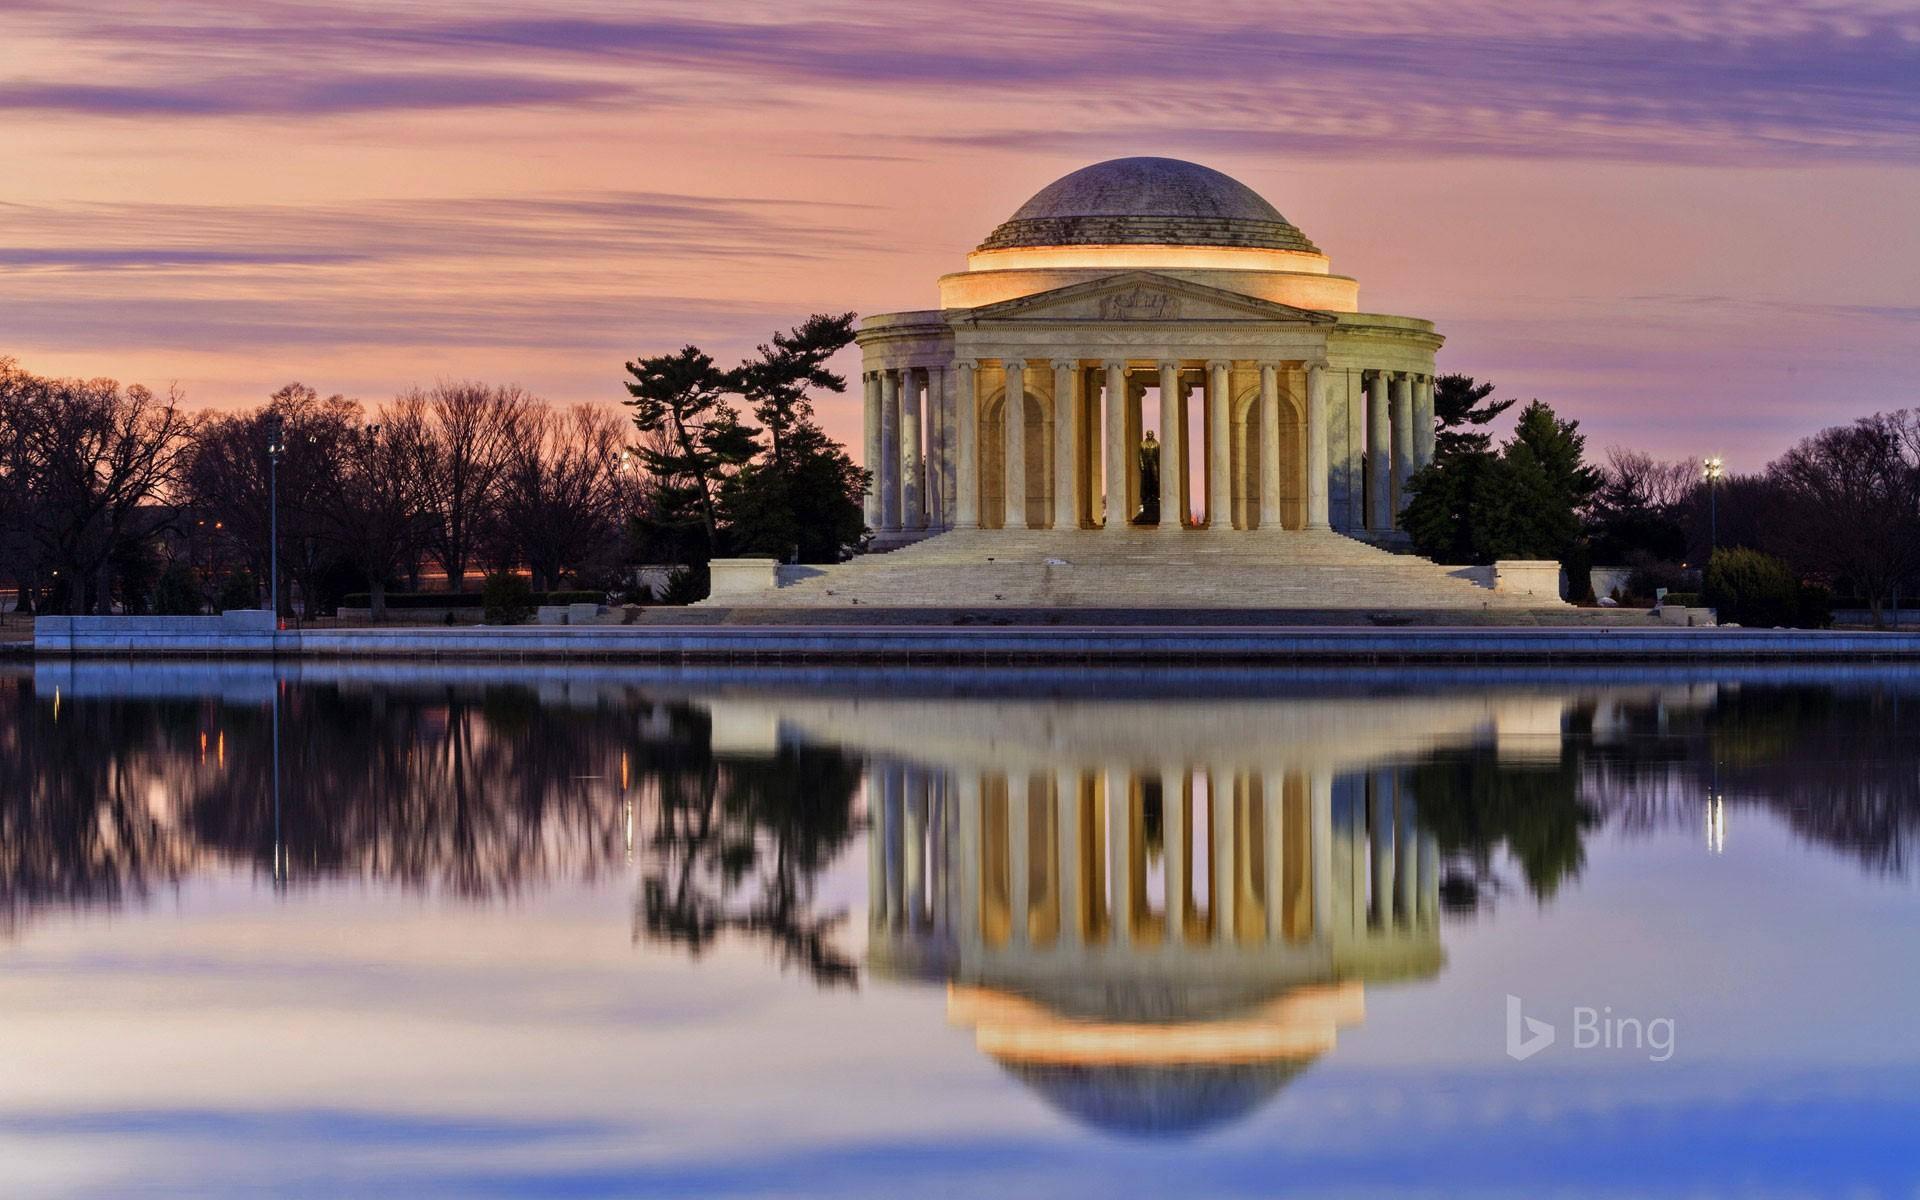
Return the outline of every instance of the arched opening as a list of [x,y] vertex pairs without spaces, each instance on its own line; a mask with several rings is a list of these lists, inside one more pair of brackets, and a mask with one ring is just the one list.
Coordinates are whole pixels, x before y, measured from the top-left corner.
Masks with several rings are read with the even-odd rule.
[[1010,521],[1007,501],[1005,388],[995,391],[982,407],[979,423],[980,499],[980,524],[986,528],[1038,528],[1050,525],[1054,466],[1052,405],[1050,396],[1034,391],[1030,385],[1024,394],[1023,460],[1025,467],[1024,510]]

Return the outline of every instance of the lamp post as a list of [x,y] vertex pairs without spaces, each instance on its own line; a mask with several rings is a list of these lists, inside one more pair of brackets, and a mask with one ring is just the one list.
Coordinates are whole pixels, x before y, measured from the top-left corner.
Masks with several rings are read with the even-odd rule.
[[277,462],[284,449],[284,417],[278,413],[268,413],[265,422],[270,481],[270,607],[276,626],[279,618],[278,593],[277,478]]
[[1717,547],[1717,487],[1724,474],[1724,461],[1717,455],[1706,458],[1703,462],[1703,477],[1709,493],[1710,513],[1710,556]]

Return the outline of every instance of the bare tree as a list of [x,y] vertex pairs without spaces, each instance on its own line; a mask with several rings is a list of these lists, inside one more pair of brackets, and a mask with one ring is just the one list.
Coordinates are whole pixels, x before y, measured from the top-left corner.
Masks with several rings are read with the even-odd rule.
[[459,590],[478,551],[481,527],[534,401],[517,386],[493,386],[472,382],[442,382],[426,392],[415,391],[402,399],[421,408],[425,434],[420,472],[425,509],[431,518],[427,538],[427,549],[444,570],[451,590]]
[[1606,453],[1606,460],[1601,469],[1605,488],[1636,497],[1653,510],[1671,512],[1690,501],[1700,482],[1698,467],[1689,460],[1662,461],[1645,452],[1612,446]]
[[1903,410],[1862,418],[1850,425],[1830,428],[1803,441],[1768,467],[1767,477],[1779,489],[1783,510],[1774,524],[1770,540],[1796,565],[1852,584],[1868,601],[1875,625],[1881,624],[1883,602],[1897,585],[1920,569],[1920,411]]
[[269,474],[266,421],[270,413],[283,419],[285,450],[277,468],[281,570],[293,577],[304,610],[311,613],[319,577],[326,563],[327,509],[337,491],[335,484],[349,440],[358,435],[362,416],[358,405],[337,394],[323,400],[312,388],[296,382],[280,388],[261,409],[208,419],[197,438],[185,475],[185,492],[197,538],[217,527],[229,548],[246,562],[256,579],[265,579],[269,569]]
[[624,439],[629,427],[620,413],[585,403],[563,411],[541,406],[528,409],[502,477],[494,510],[494,537],[498,560],[522,562],[530,569],[536,589],[551,589],[565,578],[578,578],[594,566],[611,566],[620,545],[623,523],[635,503]]
[[424,522],[422,490],[417,469],[422,433],[418,409],[403,404],[382,409],[375,421],[350,431],[341,449],[340,469],[325,481],[319,518],[324,535],[341,556],[358,567],[368,584],[372,618],[384,617],[386,580],[400,573],[412,573],[419,555]]
[[0,422],[5,438],[7,490],[15,531],[39,569],[46,569],[55,605],[74,612],[107,611],[114,587],[109,566],[155,530],[154,507],[173,500],[197,423],[180,410],[177,392],[161,397],[138,385],[124,389],[114,380],[48,380],[26,375],[8,362],[0,365],[6,415]]

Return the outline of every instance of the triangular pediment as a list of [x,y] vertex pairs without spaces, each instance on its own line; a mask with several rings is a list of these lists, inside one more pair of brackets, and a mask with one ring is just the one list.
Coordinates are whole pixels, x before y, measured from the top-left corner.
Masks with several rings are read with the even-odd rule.
[[971,310],[968,321],[1036,320],[1054,321],[1151,322],[1234,321],[1332,323],[1337,319],[1326,313],[1270,301],[1150,271],[1130,271],[985,305]]

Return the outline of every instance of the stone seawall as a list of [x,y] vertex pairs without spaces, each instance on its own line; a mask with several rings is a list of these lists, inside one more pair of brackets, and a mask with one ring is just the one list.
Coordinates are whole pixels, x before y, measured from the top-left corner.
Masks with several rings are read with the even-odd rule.
[[221,632],[207,628],[108,631],[77,627],[35,638],[39,657],[156,658],[176,657],[512,660],[623,660],[653,662],[834,662],[998,664],[1049,663],[1519,662],[1852,661],[1920,659],[1920,633],[1897,633],[1686,628],[1475,628],[1103,627],[837,627],[789,626],[663,626],[420,628]]

